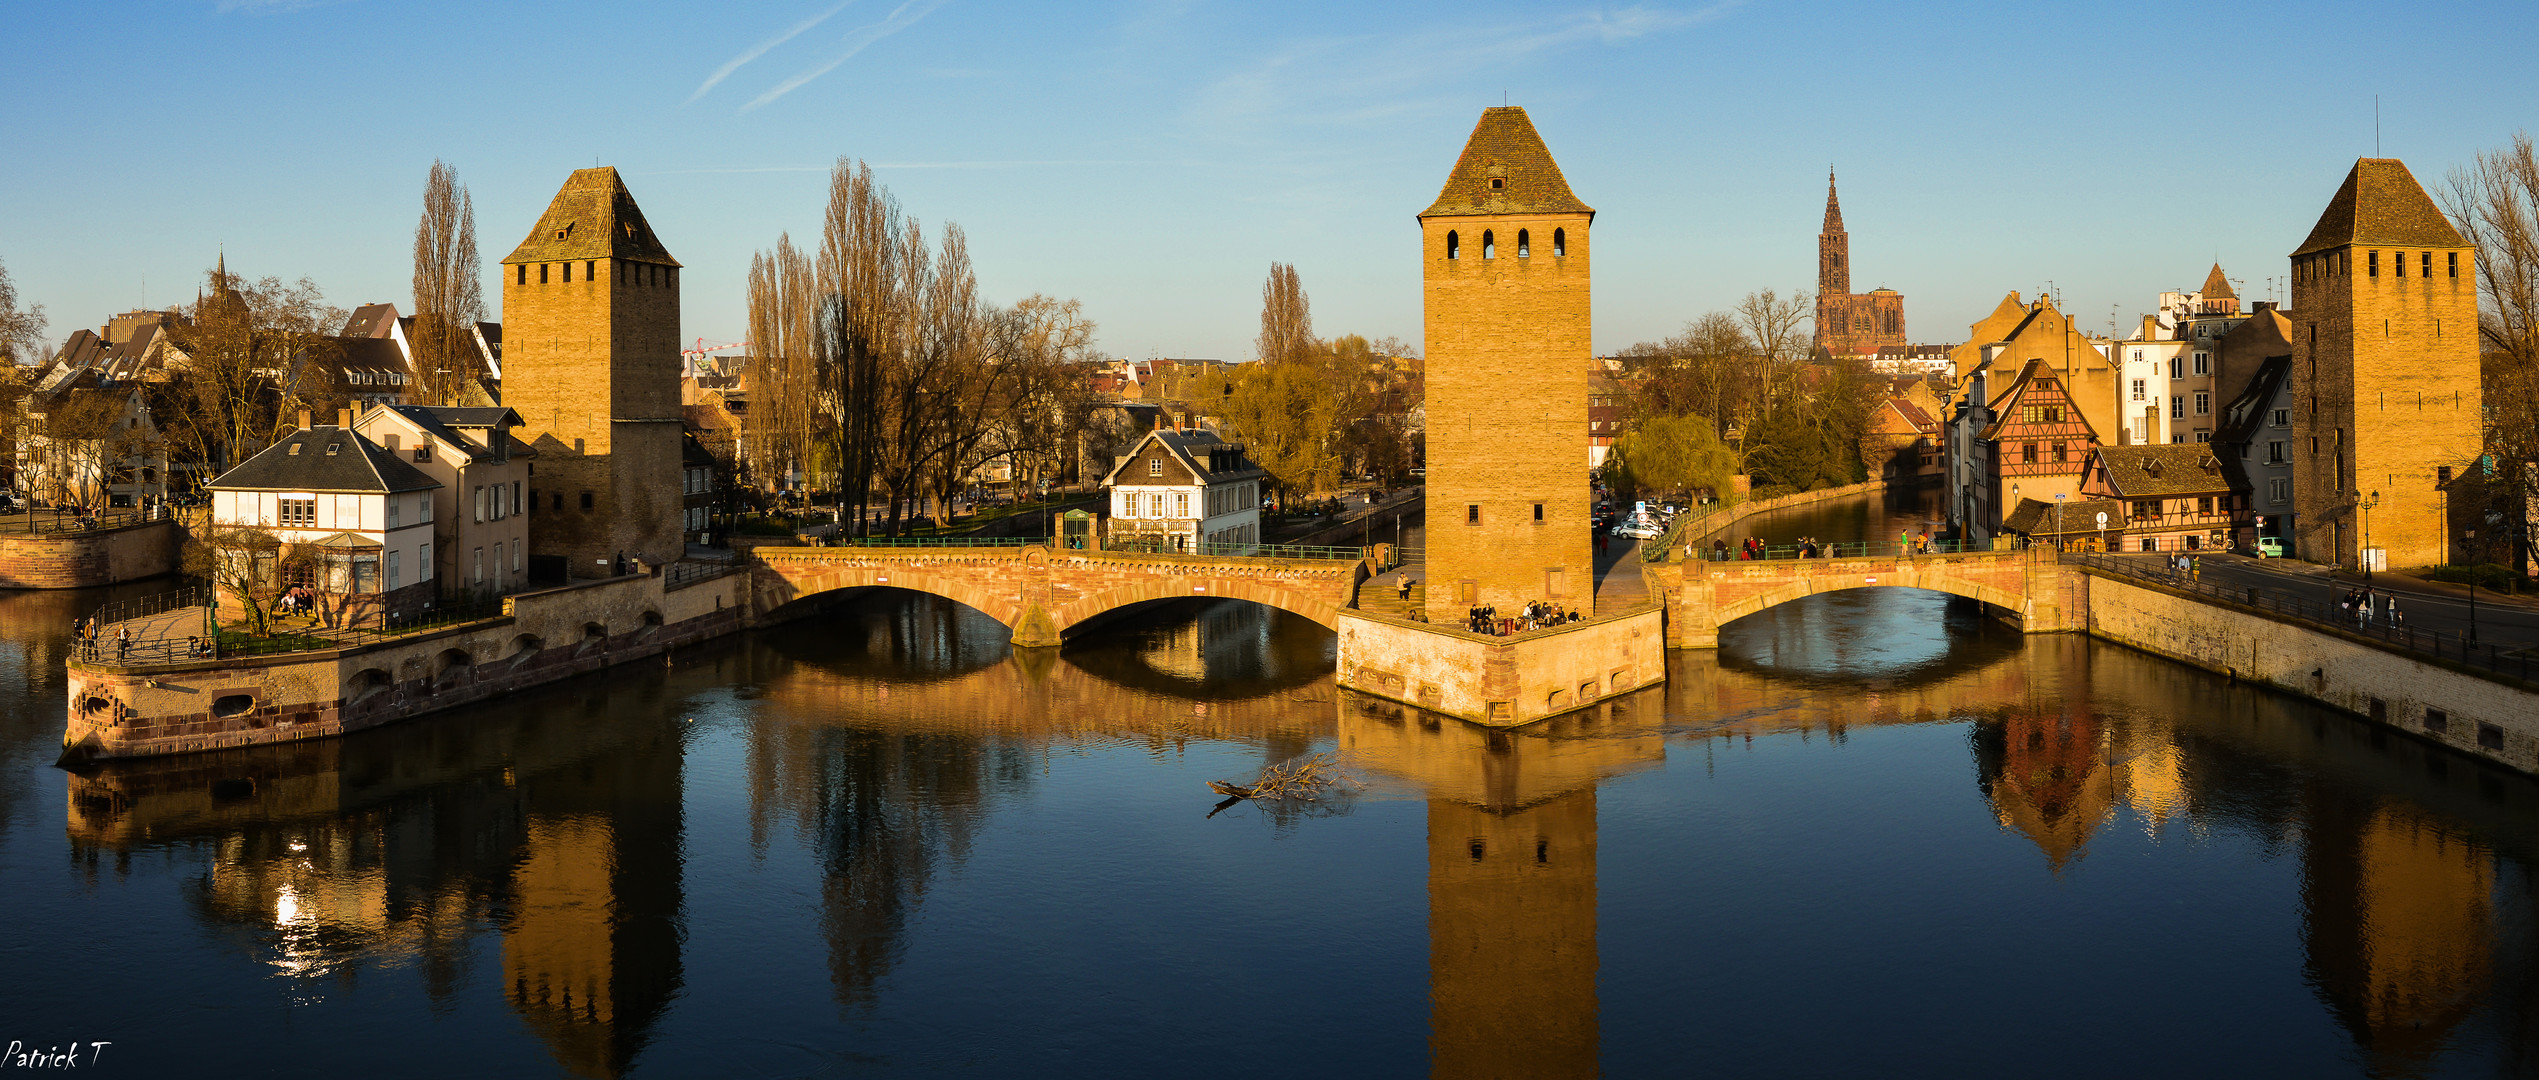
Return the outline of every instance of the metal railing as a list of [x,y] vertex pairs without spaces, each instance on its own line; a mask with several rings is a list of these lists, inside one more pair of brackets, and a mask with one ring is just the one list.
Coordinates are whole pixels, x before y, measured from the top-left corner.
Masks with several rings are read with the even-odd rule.
[[[193,589],[123,603],[135,606],[121,619],[102,620],[92,627],[93,638],[81,642],[80,655],[83,661],[145,666],[351,648],[506,616],[502,596],[437,601],[415,613],[384,619],[379,626],[327,626],[314,616],[272,614],[268,618],[266,635],[257,636],[235,627],[207,628],[213,595],[209,589]],[[154,614],[166,614],[187,607],[203,608],[206,619],[147,622]],[[171,597],[190,597],[196,602],[166,607],[155,603]],[[118,630],[134,631],[129,638],[118,638]]]
[[949,536],[854,537],[828,538],[818,546],[849,547],[1018,547],[1038,545],[1053,545],[1053,539],[1043,536],[994,537],[984,536],[953,535]]
[[2372,639],[2392,649],[2455,662],[2528,681],[2539,668],[2532,659],[2533,646],[2516,647],[2470,639],[2461,631],[2421,630],[2411,625],[2390,626],[2385,619],[2368,619],[2362,611],[2348,612],[2340,606],[2296,597],[2269,595],[2257,586],[2226,586],[2200,581],[2196,571],[2171,569],[2166,560],[2127,559],[2109,555],[2063,552],[2058,559],[2156,583],[2177,590],[2263,610],[2289,619]]
[[663,572],[665,590],[675,589],[736,572],[745,568],[745,563],[739,560],[715,560],[688,558],[671,564]]
[[0,514],[0,533],[17,534],[77,533],[109,530],[166,518],[165,511],[137,510],[119,510],[95,513],[64,508],[29,511],[23,508]]
[[1766,545],[1757,555],[1739,548],[1715,549],[1696,553],[1702,560],[1723,562],[1884,557],[1912,558],[1930,556],[1997,553],[2016,549],[1997,546],[1996,540],[1950,541],[1936,540],[1924,542],[1876,541],[1856,541],[1806,545]]

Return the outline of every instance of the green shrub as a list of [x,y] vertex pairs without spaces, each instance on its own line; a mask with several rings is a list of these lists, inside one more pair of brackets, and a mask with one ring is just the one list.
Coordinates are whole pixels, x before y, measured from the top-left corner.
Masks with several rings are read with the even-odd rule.
[[2470,566],[2446,566],[2434,568],[2425,575],[2431,580],[2474,585],[2496,591],[2511,592],[2527,587],[2528,583],[2508,567],[2497,564],[2489,563]]

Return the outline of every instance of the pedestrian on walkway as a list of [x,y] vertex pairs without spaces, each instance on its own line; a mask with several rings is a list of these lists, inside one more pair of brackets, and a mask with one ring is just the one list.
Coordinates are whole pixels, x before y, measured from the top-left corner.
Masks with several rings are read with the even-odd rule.
[[1408,574],[1402,574],[1397,582],[1400,602],[1407,603],[1408,597],[1413,585],[1413,581]]
[[131,645],[131,641],[128,628],[119,626],[117,638],[117,654],[118,662],[124,662],[128,657]]

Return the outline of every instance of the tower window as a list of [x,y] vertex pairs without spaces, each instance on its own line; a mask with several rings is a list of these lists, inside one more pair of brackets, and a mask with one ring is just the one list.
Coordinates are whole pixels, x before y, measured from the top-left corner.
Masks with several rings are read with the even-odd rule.
[[2448,255],[2449,278],[2458,278],[2458,254],[2454,252]]
[[1520,229],[1517,244],[1517,257],[1525,258],[1530,256],[1530,239],[1529,230]]
[[1555,257],[1565,257],[1565,229],[1556,228],[1553,240],[1553,253]]
[[594,509],[595,502],[593,492],[583,490],[580,494],[580,510],[587,511]]
[[1495,259],[1495,245],[1494,232],[1490,230],[1485,230],[1482,240],[1482,257],[1486,259]]
[[2431,252],[2422,252],[2420,256],[2420,277],[2431,278],[2433,261]]
[[571,273],[571,269],[569,261],[561,264],[562,270],[562,281],[569,284],[573,279]]
[[1446,238],[1446,259],[1453,260],[1459,258],[1459,238],[1455,231],[1450,230]]
[[522,285],[527,284],[527,276],[528,270],[526,264],[519,264],[517,267],[517,284]]
[[596,281],[595,261],[586,260],[585,267],[585,281]]
[[1532,504],[1532,508],[1533,520],[1539,524],[1545,520],[1544,509],[1544,504],[1538,502]]
[[1466,524],[1476,526],[1481,524],[1481,507],[1477,504],[1468,504],[1466,510]]
[[539,269],[539,276],[538,283],[543,284],[548,283],[549,279],[549,264],[541,263]]

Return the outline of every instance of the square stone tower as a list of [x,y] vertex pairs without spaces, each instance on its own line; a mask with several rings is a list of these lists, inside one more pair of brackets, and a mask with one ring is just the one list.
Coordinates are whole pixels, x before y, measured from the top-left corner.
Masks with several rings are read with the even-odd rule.
[[1591,495],[1587,479],[1588,405],[1592,356],[1589,227],[1595,212],[1576,197],[1522,107],[1485,109],[1436,201],[1421,214],[1427,427],[1427,604],[1430,621],[1457,626],[1474,604],[1494,606],[1504,615],[1535,599],[1593,611]]
[[561,558],[572,577],[606,576],[620,556],[667,563],[683,553],[678,263],[656,238],[615,169],[603,167],[574,171],[525,240],[501,262],[505,349],[501,402],[524,419],[518,435],[533,446],[530,544],[538,557]]
[[2438,483],[2474,464],[2482,451],[2476,280],[2472,249],[2398,159],[2358,159],[2307,239],[2291,256],[2294,353],[2295,555],[2310,561],[2355,566],[2366,543],[2386,549],[2391,566],[2435,565],[2446,561],[2445,494]]

